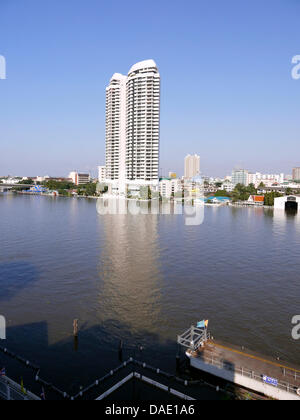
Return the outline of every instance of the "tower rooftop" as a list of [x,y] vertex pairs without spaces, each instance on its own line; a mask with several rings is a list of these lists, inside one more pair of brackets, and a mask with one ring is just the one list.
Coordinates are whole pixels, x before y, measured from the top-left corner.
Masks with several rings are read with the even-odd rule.
[[148,59],[150,60],[146,60],[139,62],[132,66],[128,74],[135,72],[139,70],[145,69],[148,68],[153,68],[153,67],[157,69],[157,66],[154,60],[152,59]]

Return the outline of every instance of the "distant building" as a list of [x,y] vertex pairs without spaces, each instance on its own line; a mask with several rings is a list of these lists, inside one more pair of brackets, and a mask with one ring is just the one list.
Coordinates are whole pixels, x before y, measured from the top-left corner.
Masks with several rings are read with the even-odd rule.
[[253,204],[260,205],[264,205],[265,198],[264,196],[252,195],[251,195],[248,200],[248,202]]
[[247,182],[249,186],[251,184],[256,185],[257,181],[258,177],[257,179],[257,174],[255,173],[248,173],[248,178]]
[[185,168],[184,177],[187,179],[191,179],[199,175],[200,173],[200,156],[196,155],[187,155],[185,159]]
[[90,176],[89,174],[85,174],[76,172],[71,172],[69,175],[69,177],[75,185],[84,185],[90,182]]
[[225,180],[221,187],[221,190],[223,190],[227,192],[232,192],[234,190],[235,186],[233,185],[231,181],[227,180]]
[[[231,181],[235,188],[238,182],[246,186],[253,184],[256,188],[260,188],[262,184],[266,187],[270,188],[274,186],[283,186],[287,181],[292,179],[292,176],[288,176],[283,173],[277,174],[263,174],[259,172],[254,172],[256,173],[246,171],[242,169],[237,169],[239,170],[234,170],[231,177],[225,177],[225,181]],[[247,181],[245,180],[247,175]]]
[[106,178],[106,166],[98,166],[98,181],[101,183],[105,182]]
[[248,176],[249,172],[246,170],[241,169],[237,170],[234,170],[232,173],[232,183],[235,187],[237,184],[241,184],[245,186],[248,186]]
[[177,177],[177,174],[174,172],[169,172],[169,178],[174,179],[178,178]]
[[14,185],[18,184],[21,180],[22,179],[18,178],[8,177],[10,178],[6,178],[4,182],[5,184],[10,185]]
[[262,183],[267,183],[271,184],[276,182],[279,183],[283,183],[285,178],[283,173],[279,174],[263,174],[257,173],[257,179],[258,183],[264,182]]
[[[49,177],[51,178],[47,178],[47,181],[65,182],[68,183],[68,182],[72,182],[73,181],[69,176],[68,178],[62,177]],[[36,181],[37,181],[37,179],[33,179]]]
[[51,178],[48,176],[39,176],[37,177],[36,178],[36,182],[44,182],[49,180]]
[[[201,197],[205,191],[204,182],[201,176],[195,176],[194,178],[190,179],[184,181],[184,190],[185,198],[190,198],[197,199]],[[215,186],[214,188],[214,192],[217,190]],[[208,192],[207,189],[206,192]]]
[[160,180],[159,187],[159,191],[162,197],[165,198],[169,198],[173,196],[176,196],[176,194],[181,193],[183,190],[182,180],[178,179],[164,178]]
[[285,196],[283,197],[275,198],[274,203],[274,208],[277,210],[281,210],[294,211],[298,212],[298,211],[300,207],[300,197],[298,196]]
[[293,169],[293,174],[292,176],[293,180],[300,181],[300,167],[297,167]]
[[77,172],[73,171],[75,172],[70,172],[69,176],[68,176],[72,181],[74,185],[76,182],[76,176]]
[[279,181],[282,185],[284,183],[285,179],[284,173],[281,173],[280,176],[280,181]]

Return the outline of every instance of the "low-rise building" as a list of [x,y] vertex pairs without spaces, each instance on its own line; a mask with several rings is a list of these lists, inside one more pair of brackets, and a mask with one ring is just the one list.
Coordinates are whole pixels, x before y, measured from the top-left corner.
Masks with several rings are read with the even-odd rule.
[[174,172],[169,172],[169,178],[173,179],[177,179],[177,174]]
[[2,183],[9,185],[16,185],[20,183],[21,179],[22,178],[9,177],[8,178],[2,179]]
[[181,180],[179,179],[164,178],[160,180],[159,187],[159,191],[162,197],[165,198],[169,198],[179,193],[182,193],[183,189],[183,184]]
[[264,204],[265,198],[264,196],[252,195],[251,195],[248,200],[248,203],[251,204],[255,205],[259,205],[263,206]]
[[69,174],[69,178],[72,180],[73,184],[77,185],[84,185],[89,183],[90,181],[90,176],[89,174],[79,173],[74,171]]
[[35,180],[37,182],[44,182],[50,180],[50,176],[37,176]]
[[275,198],[274,203],[274,207],[276,210],[280,210],[293,211],[298,212],[298,211],[300,207],[300,197],[298,196],[285,196],[283,197]]
[[225,191],[228,192],[233,192],[234,188],[235,188],[234,184],[230,181],[229,180],[225,180],[222,185],[220,189]]

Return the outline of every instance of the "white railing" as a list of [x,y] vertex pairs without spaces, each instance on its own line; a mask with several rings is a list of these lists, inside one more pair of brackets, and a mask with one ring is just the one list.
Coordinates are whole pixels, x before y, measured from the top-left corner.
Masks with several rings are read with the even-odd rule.
[[150,385],[177,397],[181,399],[191,401],[195,400],[195,399],[172,388],[162,384],[143,375],[139,373],[135,372],[133,372],[125,378],[123,379],[108,390],[95,400],[100,401],[106,398],[118,389],[120,388],[134,378]]
[[[251,370],[247,368],[234,366],[229,363],[231,362],[226,362],[222,360],[211,357],[202,357],[201,359],[204,363],[209,364],[215,367],[239,374],[245,377],[256,380],[260,382],[264,383],[263,375]],[[300,396],[300,382],[298,387],[287,382],[279,381],[278,380],[278,384],[277,388],[281,389],[287,392],[296,394]],[[285,369],[285,376],[289,376],[294,378],[296,380],[300,379],[300,374],[294,371]]]
[[6,377],[1,377],[0,380],[0,399],[5,400],[23,401],[26,400],[39,400],[41,399],[36,396],[28,391],[22,391],[21,386],[16,383],[10,379]]

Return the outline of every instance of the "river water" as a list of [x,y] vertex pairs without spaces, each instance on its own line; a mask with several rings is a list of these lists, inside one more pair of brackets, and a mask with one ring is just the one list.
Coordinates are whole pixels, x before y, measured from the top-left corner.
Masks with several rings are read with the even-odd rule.
[[[168,371],[175,370],[176,338],[193,323],[209,318],[209,329],[215,338],[260,352],[293,363],[300,364],[299,343],[291,338],[292,317],[300,313],[300,216],[259,208],[206,207],[204,222],[198,226],[187,226],[182,215],[98,215],[95,200],[0,194],[0,222],[1,242],[0,265],[0,314],[5,316],[7,321],[7,338],[5,346],[42,366],[42,375],[69,392],[88,384],[118,365],[118,342],[123,339],[125,352]],[[74,347],[72,323],[75,318],[79,319],[80,331],[77,352]],[[6,363],[13,375],[18,376],[18,369],[0,354],[0,365]],[[143,353],[135,349],[143,345]]]

